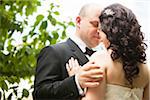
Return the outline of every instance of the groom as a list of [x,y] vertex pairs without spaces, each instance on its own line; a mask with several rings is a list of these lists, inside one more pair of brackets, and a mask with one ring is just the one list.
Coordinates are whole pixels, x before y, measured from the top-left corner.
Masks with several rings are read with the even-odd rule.
[[[88,59],[89,55],[85,53],[87,53],[86,48],[92,48],[98,45],[100,40],[98,29],[99,22],[100,10],[99,6],[94,4],[85,4],[80,11],[79,16],[76,17],[76,31],[74,35],[65,42],[57,44],[52,46],[48,46],[42,49],[38,57],[37,62],[37,66],[36,70],[34,86],[33,99],[36,100],[78,100],[80,97],[84,95],[84,88],[91,87],[96,87],[101,79],[103,78],[101,77],[95,77],[95,75],[97,75],[101,76],[102,72],[94,72],[93,68],[94,69],[96,69],[100,67],[92,63],[84,64],[88,62]],[[84,65],[82,69],[76,74],[70,77],[68,75],[66,68],[66,64],[71,57],[77,59],[80,65]]]

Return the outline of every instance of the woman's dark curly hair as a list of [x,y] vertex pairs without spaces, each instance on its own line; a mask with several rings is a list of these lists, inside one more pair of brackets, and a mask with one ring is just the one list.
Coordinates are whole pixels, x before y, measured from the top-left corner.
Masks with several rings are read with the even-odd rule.
[[131,10],[125,7],[120,4],[112,4],[104,9],[102,12],[101,16],[98,18],[100,18],[101,26],[102,31],[106,34],[107,38],[110,42],[110,46],[109,48],[113,50],[111,57],[113,60],[120,59],[122,59],[121,60],[123,64],[123,68],[125,73],[125,77],[128,81],[131,86],[132,86],[133,80],[138,74],[139,72],[139,68],[138,63],[144,63],[146,60],[146,55],[145,51],[147,46],[143,41],[144,37],[143,38],[143,34],[140,29],[141,26],[139,24],[136,18],[136,17]]

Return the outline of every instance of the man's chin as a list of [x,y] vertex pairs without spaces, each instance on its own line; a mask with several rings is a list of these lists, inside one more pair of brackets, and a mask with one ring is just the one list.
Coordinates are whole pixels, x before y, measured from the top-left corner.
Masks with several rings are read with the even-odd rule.
[[93,48],[97,47],[99,45],[99,41],[98,43],[96,43],[91,47]]

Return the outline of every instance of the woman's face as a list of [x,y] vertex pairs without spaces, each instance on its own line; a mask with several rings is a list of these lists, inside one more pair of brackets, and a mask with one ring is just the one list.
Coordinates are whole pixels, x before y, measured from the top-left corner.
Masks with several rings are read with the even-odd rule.
[[107,38],[106,34],[101,30],[101,25],[99,25],[99,32],[100,40],[100,44],[102,41],[107,49],[110,45],[110,42]]

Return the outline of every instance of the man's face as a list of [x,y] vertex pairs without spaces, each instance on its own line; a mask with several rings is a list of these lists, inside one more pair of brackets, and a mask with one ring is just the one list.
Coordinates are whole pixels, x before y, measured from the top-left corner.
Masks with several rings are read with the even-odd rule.
[[81,32],[80,37],[86,44],[87,46],[91,48],[96,47],[99,43],[100,38],[98,30],[99,22],[99,20],[98,15],[97,17],[89,18],[85,18],[87,17],[82,18],[81,25],[80,23],[80,28]]

